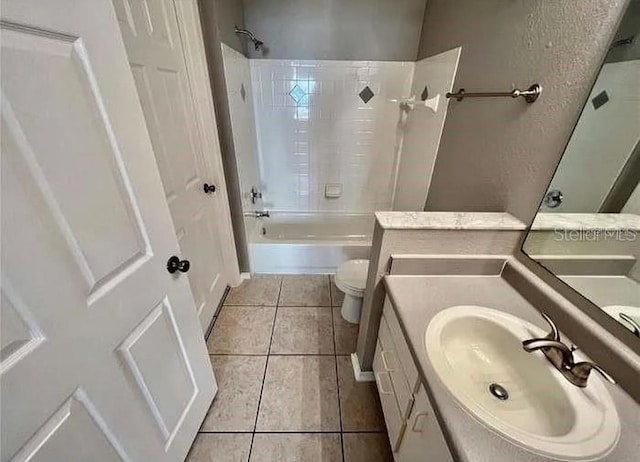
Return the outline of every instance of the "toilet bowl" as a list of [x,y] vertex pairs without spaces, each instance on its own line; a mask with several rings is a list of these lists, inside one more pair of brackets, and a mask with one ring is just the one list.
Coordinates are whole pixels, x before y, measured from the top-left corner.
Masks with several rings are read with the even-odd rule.
[[345,295],[341,310],[342,317],[347,321],[351,323],[358,324],[360,319],[363,297],[366,286],[367,275],[368,273],[369,260],[361,259],[356,260],[350,260],[344,263],[339,267],[335,277],[335,284]]

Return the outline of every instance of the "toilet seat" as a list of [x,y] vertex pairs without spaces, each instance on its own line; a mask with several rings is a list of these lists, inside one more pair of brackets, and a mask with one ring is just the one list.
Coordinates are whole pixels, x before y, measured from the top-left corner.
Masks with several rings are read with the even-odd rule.
[[357,297],[362,297],[365,291],[369,264],[369,260],[363,259],[358,259],[356,260],[351,260],[344,263],[338,269],[335,279],[336,286],[345,293]]

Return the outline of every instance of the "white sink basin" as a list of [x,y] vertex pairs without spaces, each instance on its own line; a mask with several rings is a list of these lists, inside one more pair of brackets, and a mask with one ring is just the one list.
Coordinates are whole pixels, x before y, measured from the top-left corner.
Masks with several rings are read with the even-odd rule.
[[[428,325],[425,335],[425,344],[429,360],[442,381],[461,405],[465,409],[482,424],[513,443],[540,455],[563,460],[593,460],[604,456],[614,448],[619,438],[620,424],[615,406],[601,379],[593,373],[586,388],[579,388],[568,382],[548,361],[541,352],[528,353],[523,350],[521,342],[527,339],[544,337],[547,333],[526,321],[499,311],[477,306],[456,306],[438,313]],[[509,394],[506,400],[499,399],[489,389],[495,383]]]
[[630,323],[620,317],[621,313],[626,315],[633,320],[636,324],[640,325],[640,308],[638,307],[615,305],[610,306],[606,306],[602,308],[604,311],[627,328],[633,332],[635,327]]

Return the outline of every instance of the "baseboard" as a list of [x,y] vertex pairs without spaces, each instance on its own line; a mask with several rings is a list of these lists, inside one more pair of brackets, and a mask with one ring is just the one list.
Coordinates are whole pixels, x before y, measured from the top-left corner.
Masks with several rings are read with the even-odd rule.
[[351,353],[351,360],[355,378],[357,382],[370,382],[375,381],[374,375],[373,371],[362,371],[360,367],[359,360],[356,353]]
[[230,290],[230,286],[227,286],[223,295],[216,309],[207,329],[205,333],[205,341],[208,341],[209,336],[210,336],[216,320],[219,315],[225,301],[228,295]]
[[249,272],[241,272],[240,275],[240,280],[241,284],[242,282],[251,278],[251,273]]

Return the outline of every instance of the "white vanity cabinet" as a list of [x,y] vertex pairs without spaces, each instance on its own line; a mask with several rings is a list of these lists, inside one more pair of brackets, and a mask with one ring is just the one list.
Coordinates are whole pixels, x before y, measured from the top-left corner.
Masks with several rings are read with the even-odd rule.
[[373,369],[394,457],[397,462],[450,462],[452,458],[431,405],[397,318],[389,300],[386,299],[379,330],[373,365]]
[[411,413],[407,422],[407,426],[401,443],[395,457],[396,461],[405,461],[446,462],[453,461],[447,445],[442,434],[439,424],[434,414],[424,387],[421,384],[418,391],[415,395],[415,402]]

